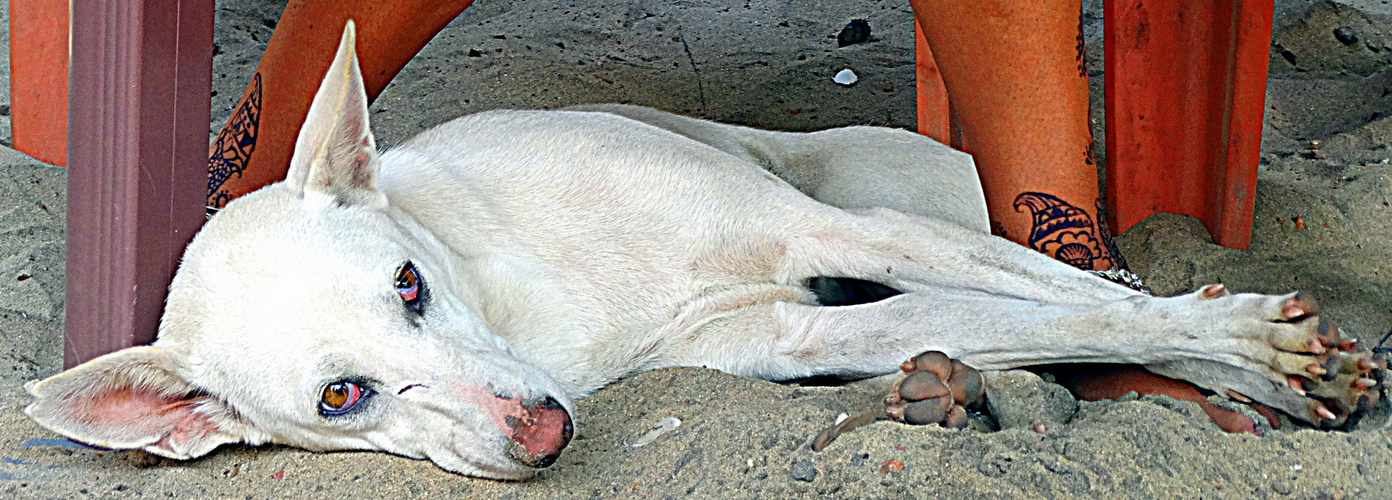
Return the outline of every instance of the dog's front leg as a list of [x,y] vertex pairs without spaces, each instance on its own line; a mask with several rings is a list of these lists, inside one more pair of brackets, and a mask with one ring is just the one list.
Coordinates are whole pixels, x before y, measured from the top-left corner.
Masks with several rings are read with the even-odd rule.
[[1252,398],[1310,422],[1342,420],[1373,382],[1367,375],[1373,362],[1364,355],[1340,351],[1327,322],[1322,323],[1312,302],[1300,296],[1229,295],[1208,289],[1178,297],[1156,298],[1139,295],[1087,303],[1043,303],[1031,300],[982,294],[976,290],[940,290],[934,293],[911,292],[863,305],[827,307],[780,302],[744,309],[736,320],[713,323],[669,353],[668,364],[707,366],[743,375],[780,380],[821,374],[860,376],[892,372],[902,361],[924,351],[937,350],[979,369],[1003,369],[1062,362],[1138,363],[1235,398]]

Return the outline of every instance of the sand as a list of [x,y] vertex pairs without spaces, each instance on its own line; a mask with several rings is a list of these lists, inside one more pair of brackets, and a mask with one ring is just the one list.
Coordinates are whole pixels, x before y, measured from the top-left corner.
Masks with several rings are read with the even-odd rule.
[[[877,423],[845,436],[821,453],[808,449],[808,439],[837,416],[873,404],[887,382],[878,379],[836,387],[804,387],[744,379],[701,369],[663,369],[627,379],[577,403],[577,438],[556,465],[526,482],[494,482],[453,475],[424,462],[375,453],[316,454],[284,447],[225,447],[202,459],[179,463],[138,452],[89,450],[40,429],[23,416],[24,383],[60,370],[63,325],[65,172],[0,147],[0,498],[147,497],[286,498],[448,496],[471,498],[1115,498],[1392,498],[1392,434],[1386,405],[1373,409],[1352,431],[1328,432],[1288,425],[1263,436],[1223,434],[1193,404],[1153,397],[1078,404],[1043,380],[1028,382],[1040,405],[1044,434],[1022,426],[993,433]],[[468,113],[497,108],[551,108],[590,102],[634,103],[734,123],[784,130],[808,130],[855,124],[914,127],[912,26],[907,4],[897,1],[725,2],[713,5],[681,0],[646,2],[478,0],[400,74],[371,109],[380,145],[390,146],[431,125]],[[1283,1],[1278,9],[1252,250],[1217,248],[1194,219],[1159,215],[1132,229],[1118,241],[1135,270],[1160,294],[1180,293],[1220,280],[1236,290],[1273,293],[1299,289],[1314,293],[1347,334],[1371,345],[1392,328],[1392,164],[1392,8],[1380,0]],[[283,2],[238,0],[218,3],[212,132],[221,126],[268,40]],[[1100,1],[1086,6],[1089,71],[1096,94],[1101,88]],[[871,42],[838,49],[834,36],[847,21],[866,18],[874,29]],[[676,416],[683,425],[640,448],[632,445],[659,420]],[[860,82],[843,88],[830,79],[844,67],[856,71]],[[1356,31],[1360,41],[1345,45],[1331,35],[1341,25]],[[0,142],[8,146],[9,118],[0,115]],[[1304,153],[1310,140],[1324,143],[1319,159]],[[1094,97],[1097,127],[1101,127],[1100,94]],[[8,102],[8,83],[0,83],[0,98]],[[882,468],[897,459],[903,470]],[[1295,215],[1308,227],[1295,230]]]

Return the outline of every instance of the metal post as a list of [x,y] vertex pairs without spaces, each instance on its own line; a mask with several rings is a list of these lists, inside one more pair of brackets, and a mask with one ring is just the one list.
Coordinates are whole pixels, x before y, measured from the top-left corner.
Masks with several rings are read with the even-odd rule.
[[65,364],[69,367],[116,349],[150,342],[154,338],[168,284],[184,248],[204,219],[214,2],[210,0],[73,0],[68,124],[68,183],[66,325]]

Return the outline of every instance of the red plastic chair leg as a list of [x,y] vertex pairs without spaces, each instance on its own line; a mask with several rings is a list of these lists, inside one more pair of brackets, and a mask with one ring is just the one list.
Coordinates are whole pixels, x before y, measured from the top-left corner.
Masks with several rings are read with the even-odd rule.
[[952,111],[947,92],[935,61],[919,24],[915,20],[915,44],[917,105],[917,124],[918,132],[931,138],[960,150],[966,151],[966,145]]
[[68,56],[68,0],[9,0],[10,40],[12,143],[14,148],[44,162],[61,166],[66,164]]
[[1140,0],[1106,0],[1104,30],[1106,53],[1107,197],[1116,232],[1124,231],[1155,212],[1192,215],[1203,222],[1217,243],[1232,248],[1246,248],[1250,241],[1274,0],[1178,0],[1167,2],[1144,2]]

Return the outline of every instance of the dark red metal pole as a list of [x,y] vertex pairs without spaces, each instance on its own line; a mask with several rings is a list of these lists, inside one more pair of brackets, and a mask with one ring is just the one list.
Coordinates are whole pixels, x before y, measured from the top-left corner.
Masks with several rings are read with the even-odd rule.
[[67,264],[65,365],[70,367],[116,349],[153,341],[168,284],[184,248],[204,219],[214,2],[210,0],[73,0],[69,90]]

